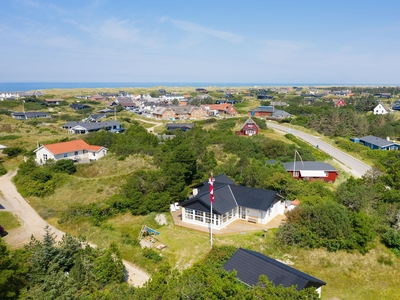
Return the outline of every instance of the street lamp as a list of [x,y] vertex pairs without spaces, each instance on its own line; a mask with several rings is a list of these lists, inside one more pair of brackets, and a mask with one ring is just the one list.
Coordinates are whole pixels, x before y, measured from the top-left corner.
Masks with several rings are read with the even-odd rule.
[[331,143],[332,145],[332,140],[330,140],[330,156],[332,159],[332,146]]

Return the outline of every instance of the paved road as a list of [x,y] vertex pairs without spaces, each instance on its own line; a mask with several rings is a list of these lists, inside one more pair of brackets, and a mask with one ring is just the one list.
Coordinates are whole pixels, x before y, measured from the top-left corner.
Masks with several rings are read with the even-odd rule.
[[318,137],[292,128],[280,125],[272,121],[268,121],[267,126],[276,130],[286,133],[291,133],[297,137],[314,146],[318,146],[318,148],[328,154],[333,158],[343,165],[347,169],[356,177],[360,177],[366,173],[371,167],[350,155],[347,154],[340,150],[336,148],[332,145],[323,141]]
[[[7,244],[14,248],[19,248],[29,243],[31,235],[33,235],[38,239],[42,239],[46,225],[50,226],[51,230],[56,236],[56,241],[60,241],[64,233],[53,226],[51,226],[44,220],[38,214],[23,197],[19,194],[11,180],[16,173],[15,171],[14,171],[0,177],[0,211],[9,211],[15,215],[21,224],[21,226],[17,228],[9,230],[5,229],[9,234],[3,238]],[[123,260],[127,274],[127,281],[132,285],[137,286],[141,286],[149,280],[149,275],[129,262]],[[93,247],[96,245],[89,244]]]

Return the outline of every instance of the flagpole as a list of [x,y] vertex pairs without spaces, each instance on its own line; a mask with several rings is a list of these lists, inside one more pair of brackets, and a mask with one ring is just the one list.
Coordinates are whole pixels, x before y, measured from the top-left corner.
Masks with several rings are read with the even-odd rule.
[[210,231],[210,248],[212,249],[213,240],[212,235],[212,230],[213,216],[213,212],[212,208],[213,202],[211,202],[211,216]]
[[293,173],[293,177],[295,177],[295,170],[296,156],[296,151],[295,149],[294,158]]
[[210,204],[211,202],[210,209],[211,218],[210,225],[210,248],[212,249],[213,240],[212,239],[212,232],[213,214],[213,208],[212,210],[214,199],[213,182],[213,175],[211,171],[210,176],[209,182],[210,186]]

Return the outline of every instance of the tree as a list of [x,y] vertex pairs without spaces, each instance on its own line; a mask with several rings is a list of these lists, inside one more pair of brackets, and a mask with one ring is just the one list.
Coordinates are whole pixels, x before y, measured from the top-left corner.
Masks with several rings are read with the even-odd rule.
[[24,149],[20,147],[14,146],[15,147],[11,147],[3,149],[3,153],[9,156],[10,157],[16,157],[21,154],[25,151]]
[[18,299],[21,292],[27,285],[27,281],[25,277],[28,270],[27,263],[27,258],[28,252],[22,250],[12,251],[8,250],[6,245],[2,238],[0,238],[0,299]]

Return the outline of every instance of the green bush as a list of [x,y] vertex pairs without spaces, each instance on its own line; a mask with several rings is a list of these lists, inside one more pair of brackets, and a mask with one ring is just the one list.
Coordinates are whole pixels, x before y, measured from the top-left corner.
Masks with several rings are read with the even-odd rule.
[[4,175],[8,172],[7,171],[3,164],[0,162],[0,176]]
[[9,156],[10,157],[16,157],[21,154],[24,153],[25,150],[24,149],[20,147],[14,146],[15,147],[11,147],[3,149],[3,153]]

